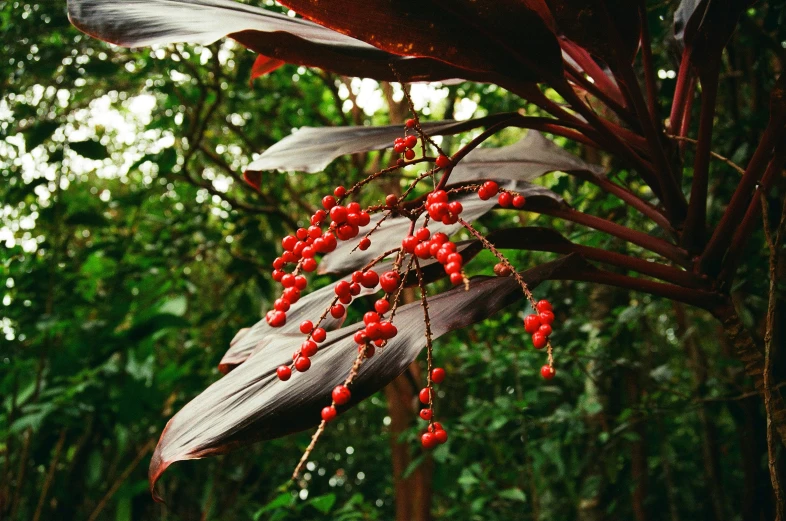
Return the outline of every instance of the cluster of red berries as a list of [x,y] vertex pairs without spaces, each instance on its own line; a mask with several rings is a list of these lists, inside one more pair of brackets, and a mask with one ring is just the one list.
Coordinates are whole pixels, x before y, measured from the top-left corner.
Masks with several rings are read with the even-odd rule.
[[463,267],[463,257],[458,253],[456,244],[450,241],[447,235],[441,232],[437,232],[432,237],[430,231],[426,228],[420,228],[415,233],[404,238],[402,242],[402,248],[405,252],[416,255],[420,259],[428,259],[434,257],[442,264],[452,283],[455,285],[462,283],[464,278],[462,271]]
[[[424,448],[429,449],[446,442],[448,438],[447,433],[439,422],[432,422],[428,427],[427,431],[421,435],[421,443]],[[438,385],[444,381],[446,374],[445,370],[441,368],[434,368],[431,372],[431,382]],[[423,404],[428,406],[432,398],[432,392],[430,387],[422,388],[419,394],[419,399]],[[419,416],[424,420],[431,422],[433,415],[433,410],[427,407],[420,410]]]
[[431,219],[441,222],[446,225],[455,224],[463,210],[462,204],[458,201],[448,202],[448,194],[443,190],[436,190],[428,194],[426,204],[426,209]]
[[408,160],[414,159],[416,155],[414,149],[418,142],[417,136],[413,135],[408,135],[404,137],[399,137],[394,140],[394,151],[398,154],[404,154],[404,157]]
[[[537,349],[541,349],[547,345],[552,331],[552,324],[555,317],[552,306],[548,300],[540,300],[535,304],[536,314],[531,314],[525,317],[524,322],[524,330],[531,335],[533,346]],[[544,365],[541,369],[541,374],[545,379],[549,380],[555,376],[555,369],[550,365]]]
[[526,200],[523,195],[515,194],[515,195],[507,191],[500,191],[498,184],[494,181],[485,181],[478,190],[478,196],[483,200],[488,200],[498,194],[498,204],[505,208],[513,207],[518,208],[522,208],[525,204]]
[[[288,235],[282,239],[283,254],[274,260],[272,278],[284,287],[283,295],[274,302],[274,309],[267,313],[266,320],[273,327],[280,327],[286,324],[286,313],[292,305],[299,300],[301,291],[307,286],[307,279],[298,271],[313,272],[317,267],[316,255],[329,253],[337,248],[338,240],[347,241],[357,236],[361,227],[370,223],[370,215],[362,209],[359,203],[352,202],[345,206],[339,205],[336,198],[343,198],[346,194],[346,189],[340,185],[334,190],[334,194],[323,197],[322,202],[324,209],[316,211],[311,217],[309,228],[299,228],[294,235]],[[365,238],[360,241],[359,248],[366,250],[370,245],[370,240]],[[321,225],[329,217],[331,222],[328,230],[323,232]],[[295,270],[291,273],[285,272],[285,267],[290,264],[296,264]]]
[[336,406],[344,405],[350,401],[351,397],[351,391],[344,385],[338,385],[333,390],[331,395],[332,399],[332,404],[323,408],[320,415],[325,422],[331,422],[337,415]]

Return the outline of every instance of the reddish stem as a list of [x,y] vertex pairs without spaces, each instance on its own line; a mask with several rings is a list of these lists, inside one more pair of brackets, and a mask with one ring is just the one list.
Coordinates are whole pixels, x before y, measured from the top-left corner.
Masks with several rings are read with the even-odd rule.
[[670,128],[673,134],[681,127],[682,120],[685,114],[686,100],[688,95],[693,93],[689,88],[694,76],[690,66],[690,60],[687,52],[683,52],[677,78],[670,116],[669,123]]
[[601,68],[589,54],[586,50],[569,40],[561,37],[560,42],[561,48],[565,51],[594,82],[597,87],[615,102],[619,106],[621,106],[626,113],[631,114],[624,106],[624,99],[618,86]]
[[654,121],[659,121],[659,110],[657,96],[657,90],[654,72],[651,44],[646,11],[646,0],[639,0],[639,13],[641,29],[642,64],[644,71],[645,81],[647,92],[647,101],[651,119]]

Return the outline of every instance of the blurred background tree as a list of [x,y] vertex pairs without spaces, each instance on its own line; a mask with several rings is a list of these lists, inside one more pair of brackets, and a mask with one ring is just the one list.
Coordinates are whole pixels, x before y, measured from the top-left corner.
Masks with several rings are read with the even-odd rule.
[[[541,289],[556,304],[560,377],[545,385],[537,374],[543,357],[529,349],[520,328],[521,311],[513,308],[487,322],[440,339],[435,352],[451,376],[440,391],[440,419],[451,428],[451,440],[426,458],[418,444],[413,396],[421,386],[416,369],[347,414],[328,429],[295,490],[282,488],[309,439],[309,432],[261,444],[237,454],[175,465],[162,482],[168,505],[153,504],[147,489],[146,468],[152,448],[169,416],[220,376],[215,368],[236,331],[257,321],[275,298],[268,267],[279,251],[279,238],[304,222],[321,196],[338,183],[348,184],[391,160],[384,151],[341,158],[321,174],[269,174],[258,193],[241,181],[242,168],[258,153],[299,127],[400,122],[408,115],[400,86],[347,78],[288,65],[248,84],[254,55],[229,41],[205,47],[184,45],[127,51],[84,36],[67,22],[65,1],[0,1],[0,201],[0,285],[0,520],[396,519],[521,519],[772,520],[773,504],[767,470],[763,407],[710,315],[642,295],[580,283],[551,283]],[[784,63],[786,42],[783,2],[771,1],[749,10],[725,54],[714,150],[736,162],[747,162],[767,118],[767,92]],[[417,108],[424,119],[465,118],[506,110],[537,111],[497,87],[467,83],[412,87]],[[734,294],[747,326],[761,335],[766,307],[766,253],[763,237],[757,237]],[[664,104],[670,98],[676,64],[669,50],[673,2],[652,4],[649,13]],[[578,207],[592,205],[619,222],[637,219],[614,201],[600,200],[595,189],[558,173],[539,180]],[[480,227],[550,219],[544,216],[499,211],[480,222]],[[592,232],[574,225],[554,223],[564,235],[592,241]],[[519,252],[515,259],[519,267],[548,258],[548,254]],[[719,182],[710,201],[727,200],[731,189]],[[493,144],[513,143],[523,131],[505,131]],[[452,150],[472,136],[445,138],[441,145]],[[621,251],[627,246],[598,237],[599,247]],[[573,149],[588,160],[605,162],[594,150]]]

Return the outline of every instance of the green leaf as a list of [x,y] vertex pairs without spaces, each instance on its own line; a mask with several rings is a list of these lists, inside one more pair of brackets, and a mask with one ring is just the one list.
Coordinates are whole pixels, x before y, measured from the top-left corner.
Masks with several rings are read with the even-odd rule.
[[97,140],[84,140],[86,141],[72,142],[69,143],[69,149],[86,158],[96,160],[106,159],[109,155],[108,149]]
[[526,501],[526,495],[521,489],[517,488],[512,488],[501,491],[498,496],[502,499],[524,502]]
[[327,494],[320,496],[316,497],[309,501],[309,504],[323,514],[327,514],[331,510],[334,505],[336,501],[336,494]]
[[286,492],[279,495],[264,506],[256,512],[253,516],[253,521],[258,521],[265,512],[283,507],[288,506],[293,502],[293,496],[290,492]]

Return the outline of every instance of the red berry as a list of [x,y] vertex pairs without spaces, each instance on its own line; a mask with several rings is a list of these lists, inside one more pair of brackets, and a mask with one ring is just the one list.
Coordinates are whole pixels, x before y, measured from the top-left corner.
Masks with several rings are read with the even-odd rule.
[[545,335],[544,335],[538,331],[532,335],[532,339],[533,345],[536,349],[541,349],[546,346],[548,341]]
[[438,444],[443,444],[447,441],[448,437],[448,436],[447,432],[443,429],[437,429],[433,434]]
[[305,240],[308,236],[308,230],[305,228],[300,228],[296,229],[296,234],[297,239],[302,240],[300,241]]
[[272,276],[273,280],[277,282],[280,282],[285,274],[286,273],[282,270],[278,270],[278,269],[273,271]]
[[446,371],[442,368],[434,368],[431,372],[431,379],[433,383],[439,384],[443,382],[446,376]]
[[544,365],[541,369],[541,375],[544,379],[549,380],[550,380],[555,377],[556,372],[554,368],[548,365]]
[[539,316],[534,314],[529,314],[531,315],[526,316],[524,322],[524,328],[527,333],[532,334],[536,333],[541,325],[541,320]]
[[369,270],[364,272],[362,278],[361,283],[364,287],[368,288],[372,288],[376,287],[379,282],[379,277],[377,273],[373,270]]
[[488,194],[492,197],[498,193],[499,189],[498,185],[496,182],[492,181],[487,181],[483,183],[482,187],[486,190]]
[[337,223],[342,223],[346,222],[348,213],[346,208],[342,206],[333,206],[330,210],[330,214],[331,220]]
[[337,283],[335,287],[335,291],[336,295],[340,296],[345,295],[349,295],[350,291],[351,283],[345,280],[342,280]]
[[374,345],[359,345],[358,348],[358,352],[363,354],[366,358],[372,358],[375,353],[375,349]]
[[282,297],[287,300],[290,304],[294,304],[299,300],[300,296],[300,292],[296,287],[291,287],[284,290],[282,294]]
[[338,185],[334,190],[334,193],[335,197],[339,198],[344,197],[345,194],[346,196],[346,189],[342,186]]
[[430,432],[434,433],[441,430],[444,430],[442,425],[438,422],[434,422],[428,426],[428,432]]
[[427,195],[427,203],[445,203],[448,201],[448,197],[447,193],[443,190],[435,190]]
[[336,305],[331,306],[330,311],[332,317],[338,319],[344,316],[345,312],[345,309],[343,305],[339,304],[334,304]]
[[420,228],[415,232],[415,236],[419,242],[428,240],[431,235],[431,231],[426,228]]
[[404,151],[404,156],[407,160],[411,160],[415,158],[416,154],[413,149],[408,149]]
[[552,333],[552,329],[551,325],[546,324],[542,324],[538,330],[538,332],[546,337],[550,336]]
[[325,209],[328,210],[332,209],[337,203],[335,197],[331,195],[327,195],[322,198],[322,204]]
[[296,237],[291,235],[286,235],[282,240],[282,247],[287,251],[292,251],[295,245],[298,241]]
[[438,155],[435,162],[436,162],[436,166],[440,168],[447,168],[451,163],[450,159],[446,156],[442,154],[441,154],[439,155]]
[[376,311],[381,315],[386,313],[390,308],[390,303],[385,299],[380,299],[376,301],[374,306]]
[[498,202],[500,206],[505,207],[509,207],[512,205],[512,201],[513,197],[510,193],[506,192],[503,192],[499,194],[498,198]]
[[383,333],[382,328],[379,322],[370,322],[366,327],[365,331],[369,339],[373,340],[377,340],[382,339],[382,335]]
[[299,275],[294,278],[294,285],[297,289],[302,290],[306,288],[307,286],[307,280],[304,276],[300,275]]
[[421,439],[421,443],[423,447],[427,449],[431,449],[437,446],[438,442],[435,436],[431,432],[427,432],[422,434]]
[[323,210],[317,210],[312,216],[310,220],[310,222],[313,226],[317,226],[323,221],[326,216],[326,212]]
[[404,251],[410,253],[414,253],[415,248],[418,244],[418,240],[416,236],[409,235],[402,240],[402,247]]
[[430,244],[427,242],[420,242],[415,248],[414,252],[416,256],[422,259],[428,259],[430,256]]
[[291,370],[288,366],[284,366],[282,365],[277,368],[276,372],[279,379],[279,380],[283,381],[287,381],[291,376]]
[[407,148],[411,149],[417,145],[418,141],[418,140],[417,136],[413,135],[409,135],[404,138],[404,142]]
[[381,330],[381,334],[383,339],[390,339],[396,336],[398,331],[396,327],[389,321],[381,321],[380,324]]
[[338,405],[343,405],[349,402],[351,398],[351,393],[347,387],[343,385],[338,385],[333,389],[332,394],[332,398],[334,402]]
[[394,194],[388,194],[385,199],[385,205],[389,207],[393,207],[397,206],[398,202],[398,197]]
[[274,269],[279,270],[283,268],[285,264],[282,258],[281,257],[277,257],[274,261],[272,265]]
[[317,262],[312,258],[307,258],[303,260],[302,267],[305,272],[313,272],[317,267]]
[[400,154],[404,152],[405,152],[406,148],[405,142],[401,141],[399,142],[394,142],[394,149],[395,153]]
[[553,310],[552,306],[548,300],[541,300],[536,303],[535,309],[536,308],[538,312],[553,311]]
[[524,197],[520,195],[517,195],[513,197],[512,203],[515,208],[521,208],[525,205],[526,201]]
[[347,206],[348,211],[354,213],[358,213],[361,211],[361,207],[359,203],[357,202],[350,202]]
[[282,298],[280,298],[275,300],[274,305],[274,309],[277,311],[285,312],[289,310],[290,307],[290,303],[286,300]]
[[463,210],[463,208],[462,204],[458,201],[453,201],[448,204],[449,212],[455,216],[457,216],[461,214]]
[[308,320],[302,321],[299,327],[301,333],[306,334],[310,333],[313,329],[313,325],[312,321]]
[[432,409],[426,408],[420,410],[419,414],[422,419],[428,421],[432,419],[433,413]]
[[358,344],[364,344],[369,340],[365,330],[360,330],[355,333],[353,337],[354,342]]
[[363,271],[357,270],[352,273],[351,279],[353,283],[361,283],[363,279]]
[[481,200],[487,200],[491,198],[491,196],[488,192],[488,190],[484,187],[486,186],[480,186],[482,187],[478,189],[478,195]]
[[321,416],[324,421],[329,422],[333,420],[337,416],[337,412],[334,406],[328,406],[323,408],[321,412]]
[[345,295],[339,296],[339,300],[341,304],[348,305],[352,302],[352,298],[351,294],[349,294]]
[[448,237],[445,233],[441,232],[436,232],[431,239],[431,242],[434,243],[441,245],[447,242],[448,241]]
[[432,395],[431,394],[431,389],[427,387],[422,389],[421,389],[419,393],[419,398],[422,404],[428,404]]
[[449,277],[450,278],[450,282],[454,285],[458,285],[463,283],[464,279],[462,273],[458,272],[456,273],[451,273]]
[[408,128],[414,128],[416,125],[416,121],[414,118],[410,118],[405,121],[405,126]]
[[363,318],[364,323],[367,325],[371,323],[378,322],[380,321],[380,316],[374,311],[370,311],[366,312]]
[[310,357],[314,355],[318,352],[318,347],[317,343],[312,340],[305,340],[301,345],[301,355],[305,357]]
[[311,366],[311,362],[309,358],[304,356],[300,356],[295,362],[295,368],[300,372],[306,372]]
[[368,237],[364,237],[358,244],[358,248],[363,251],[367,250],[370,246],[371,245],[371,241]]
[[272,327],[280,327],[286,324],[286,313],[281,311],[271,311],[267,313],[266,317],[268,324]]
[[319,327],[313,330],[312,335],[313,340],[319,343],[323,342],[326,338],[326,332],[323,328]]
[[356,283],[352,283],[350,286],[350,295],[355,296],[359,295],[360,291],[361,293],[361,288],[360,284]]
[[370,222],[370,216],[367,212],[363,211],[362,211],[358,213],[359,217],[358,226],[365,226],[369,224]]
[[388,293],[392,293],[397,289],[400,282],[400,277],[398,273],[394,271],[388,271],[383,274],[380,278],[380,283],[382,290]]
[[539,313],[539,316],[543,324],[549,324],[549,325],[553,323],[555,317],[552,311],[544,311]]
[[446,273],[451,274],[453,274],[460,273],[462,269],[462,265],[459,263],[455,262],[451,262],[445,265],[445,269]]

